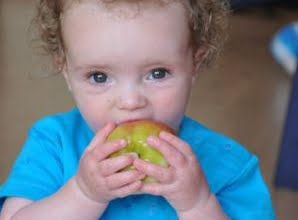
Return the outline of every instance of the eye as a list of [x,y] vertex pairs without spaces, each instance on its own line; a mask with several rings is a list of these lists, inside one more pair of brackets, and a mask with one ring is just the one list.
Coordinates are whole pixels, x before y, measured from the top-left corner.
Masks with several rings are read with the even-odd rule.
[[106,83],[108,81],[108,77],[107,74],[101,72],[93,71],[95,72],[91,72],[88,77],[93,83],[97,83],[101,84],[102,83]]
[[169,71],[164,68],[156,68],[158,69],[153,69],[149,74],[148,79],[151,80],[157,80],[162,79],[166,77],[170,74]]

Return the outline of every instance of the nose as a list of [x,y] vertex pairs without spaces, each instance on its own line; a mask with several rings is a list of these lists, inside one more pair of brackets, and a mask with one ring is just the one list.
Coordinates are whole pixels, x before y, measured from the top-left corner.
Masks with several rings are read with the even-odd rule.
[[140,90],[137,86],[133,86],[129,85],[119,90],[119,95],[117,101],[117,105],[118,109],[128,111],[132,111],[143,108],[147,105],[147,99],[146,97]]

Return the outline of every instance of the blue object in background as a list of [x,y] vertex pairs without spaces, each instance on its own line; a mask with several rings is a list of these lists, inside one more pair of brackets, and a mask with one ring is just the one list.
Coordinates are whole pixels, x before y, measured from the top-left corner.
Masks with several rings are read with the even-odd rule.
[[275,183],[276,187],[280,187],[298,190],[298,66],[295,75],[294,74],[292,89],[288,108],[288,112],[286,117],[284,129],[282,139],[281,146],[277,168],[276,175]]
[[298,62],[298,21],[289,24],[281,28],[274,36],[271,42],[270,48],[273,57],[276,61],[278,63],[284,68],[289,75],[293,76],[296,70],[296,69]]

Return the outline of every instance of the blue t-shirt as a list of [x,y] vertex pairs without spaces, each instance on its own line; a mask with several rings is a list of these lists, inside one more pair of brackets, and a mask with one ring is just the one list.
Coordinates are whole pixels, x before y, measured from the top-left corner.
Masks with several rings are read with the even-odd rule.
[[[38,121],[30,130],[26,141],[6,181],[0,188],[0,208],[6,197],[20,197],[36,201],[42,199],[55,193],[61,187],[76,173],[81,155],[92,139],[94,134],[83,119],[78,109],[74,107],[71,111],[46,117]],[[233,220],[254,220],[258,219],[267,220],[275,219],[269,192],[261,176],[257,158],[236,142],[205,127],[188,117],[184,117],[180,127],[179,137],[189,143],[198,159],[212,191],[216,196],[226,214]],[[149,220],[178,220],[175,210],[162,196],[145,195],[133,195],[111,201],[100,220],[136,219]]]

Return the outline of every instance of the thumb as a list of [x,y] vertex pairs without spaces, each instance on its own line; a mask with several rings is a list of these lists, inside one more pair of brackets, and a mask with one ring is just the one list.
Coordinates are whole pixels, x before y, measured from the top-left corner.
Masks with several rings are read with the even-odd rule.
[[106,140],[109,134],[113,131],[116,126],[114,123],[107,123],[105,126],[97,131],[94,137],[89,144],[89,145],[86,150],[91,150],[95,148],[97,146],[103,144]]

